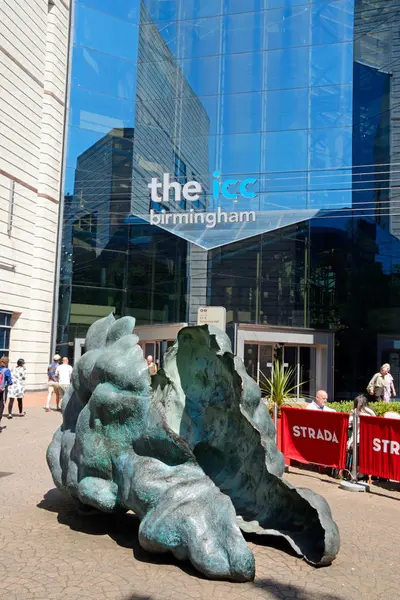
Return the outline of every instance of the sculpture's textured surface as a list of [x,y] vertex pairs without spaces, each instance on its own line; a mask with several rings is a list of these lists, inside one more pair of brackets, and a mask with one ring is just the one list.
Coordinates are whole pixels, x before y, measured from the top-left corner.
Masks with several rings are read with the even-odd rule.
[[140,518],[140,545],[152,552],[171,551],[179,559],[189,559],[198,570],[210,577],[244,581],[254,578],[254,558],[241,533],[238,524],[243,530],[285,536],[297,552],[316,565],[330,564],[339,550],[339,535],[327,504],[321,497],[306,489],[294,489],[280,478],[284,470],[283,457],[274,444],[274,428],[257,386],[247,374],[241,361],[232,356],[228,337],[213,327],[192,327],[181,330],[176,343],[166,356],[164,369],[151,382],[146,362],[133,332],[135,320],[128,317],[116,321],[111,316],[95,323],[88,332],[85,353],[74,368],[73,383],[63,401],[63,422],[48,449],[47,459],[56,485],[74,499],[103,511],[133,510]]

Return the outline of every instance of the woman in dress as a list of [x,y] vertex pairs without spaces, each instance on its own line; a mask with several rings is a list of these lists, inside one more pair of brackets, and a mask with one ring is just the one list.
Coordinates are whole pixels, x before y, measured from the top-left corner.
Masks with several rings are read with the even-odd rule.
[[12,370],[12,374],[13,384],[9,387],[8,396],[9,394],[8,415],[8,419],[12,419],[12,411],[15,398],[17,398],[19,411],[19,416],[24,417],[26,413],[23,410],[23,399],[25,391],[26,383],[25,384],[26,376],[25,362],[22,358],[17,361],[17,366]]

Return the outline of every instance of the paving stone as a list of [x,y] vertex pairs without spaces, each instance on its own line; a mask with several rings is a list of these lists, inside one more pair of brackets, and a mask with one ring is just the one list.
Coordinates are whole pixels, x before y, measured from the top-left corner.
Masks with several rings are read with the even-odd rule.
[[0,436],[0,474],[13,473],[0,478],[1,517],[0,526],[0,598],[7,600],[171,600],[350,600],[399,600],[400,570],[397,566],[397,557],[400,544],[400,486],[393,484],[386,486],[373,486],[372,494],[354,494],[340,490],[333,479],[314,473],[295,470],[288,475],[288,480],[298,487],[310,487],[327,498],[341,532],[342,548],[337,560],[328,568],[316,570],[294,555],[281,541],[249,538],[249,543],[255,555],[257,575],[254,583],[241,584],[208,581],[202,577],[187,563],[180,563],[170,556],[150,556],[141,549],[137,540],[137,522],[133,516],[94,518],[78,516],[72,505],[55,490],[45,459],[46,448],[61,418],[57,412],[45,413],[42,409],[43,397],[31,395],[26,419],[12,419]]

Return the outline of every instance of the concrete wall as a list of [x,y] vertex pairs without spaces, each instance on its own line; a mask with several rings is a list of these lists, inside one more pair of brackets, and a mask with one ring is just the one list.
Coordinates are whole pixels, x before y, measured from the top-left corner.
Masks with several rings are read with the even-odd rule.
[[[0,244],[1,248],[0,267],[0,311],[13,312],[13,326],[10,345],[10,358],[13,365],[20,356],[27,361],[29,390],[45,387],[48,360],[50,353],[55,267],[62,159],[69,24],[70,13],[68,0],[0,0]],[[12,213],[12,228],[8,227],[10,213]]]

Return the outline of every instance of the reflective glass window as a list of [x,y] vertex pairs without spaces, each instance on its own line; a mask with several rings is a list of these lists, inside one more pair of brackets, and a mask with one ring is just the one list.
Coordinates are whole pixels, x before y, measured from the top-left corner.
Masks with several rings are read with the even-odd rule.
[[107,14],[131,22],[138,23],[140,12],[140,0],[77,0],[79,3]]
[[75,46],[73,52],[72,86],[78,86],[88,88],[92,90],[105,93],[134,101],[136,93],[136,65],[129,61],[93,50],[85,47]]
[[353,89],[350,84],[345,86],[337,86],[317,87],[311,89],[311,128],[317,128],[348,126],[352,126],[353,110]]
[[[277,211],[276,219],[274,223],[274,227],[286,225],[280,221],[280,211],[283,210],[295,209],[300,211],[307,208],[307,193],[303,191],[304,192],[271,192],[262,194],[260,201],[260,209],[266,211]],[[297,220],[303,220],[303,216],[299,215]],[[293,220],[296,220],[295,216]]]
[[147,10],[142,12],[142,22],[163,21],[171,21],[176,19],[177,15],[177,0],[144,0],[144,4]]
[[228,93],[252,92],[262,89],[262,83],[263,63],[267,53],[248,53],[224,56],[223,61],[223,92]]
[[353,71],[353,43],[342,43],[340,44],[333,44],[317,46],[312,47],[311,56],[311,78],[313,86],[319,86],[335,84],[342,84],[351,83]]
[[310,49],[306,47],[290,48],[270,51],[265,54],[265,87],[269,90],[307,87],[309,84],[309,61]]
[[176,0],[176,2],[179,6],[179,19],[192,19],[210,17],[215,16],[220,14],[220,4],[219,0]]
[[220,136],[218,153],[217,158],[219,164],[218,169],[221,173],[226,174],[236,173],[259,172],[260,168],[260,134],[233,134]]
[[240,133],[259,132],[261,125],[261,93],[241,94],[226,95],[223,100],[223,115],[221,121],[221,133]]
[[130,101],[80,88],[72,88],[70,96],[71,100],[70,118],[69,123],[72,126],[78,127],[89,130],[106,133],[115,128],[134,127],[134,121],[135,105]]
[[307,172],[300,172],[296,171],[292,172],[267,173],[262,175],[260,181],[260,190],[263,192],[278,192],[283,193],[301,190],[305,191],[307,189],[308,181],[308,176]]
[[308,128],[309,98],[309,88],[304,89],[298,89],[274,91],[266,92],[266,130],[272,131],[277,130],[304,129]]
[[[285,7],[289,7],[299,5],[310,4],[310,0],[266,0],[266,7],[269,9],[273,9]],[[325,1],[327,0],[322,0]]]
[[121,19],[115,18],[109,15],[87,7],[77,3],[74,18],[74,26],[75,32],[74,43],[134,61],[137,59],[138,39],[138,27]]
[[205,57],[193,59],[188,59],[180,61],[179,65],[186,79],[193,91],[198,96],[213,95],[218,93],[220,57],[216,56],[211,57]]
[[[179,49],[179,58],[191,58],[216,55],[220,53],[220,40],[221,18],[210,18],[206,19],[182,21],[178,23]],[[174,49],[170,46],[172,53],[175,54]]]
[[270,49],[285,48],[293,46],[300,46],[309,44],[309,6],[300,6],[285,9],[266,11],[264,12],[266,39],[266,48]]
[[308,155],[308,131],[280,131],[263,134],[263,146],[265,149],[265,167],[262,169],[266,172],[275,171],[290,171],[307,169]]
[[336,0],[314,4],[312,8],[312,44],[326,44],[345,41],[349,41],[353,39],[354,5],[354,0]]
[[263,41],[262,19],[259,13],[245,13],[241,14],[229,15],[223,18],[223,31],[224,53],[231,54],[245,52],[253,52],[261,50]]
[[229,14],[248,12],[261,11],[264,7],[264,0],[223,0],[223,9],[224,13]]
[[317,169],[328,169],[338,167],[348,166],[352,164],[352,128],[334,128],[330,129],[311,130],[310,157],[311,167]]

